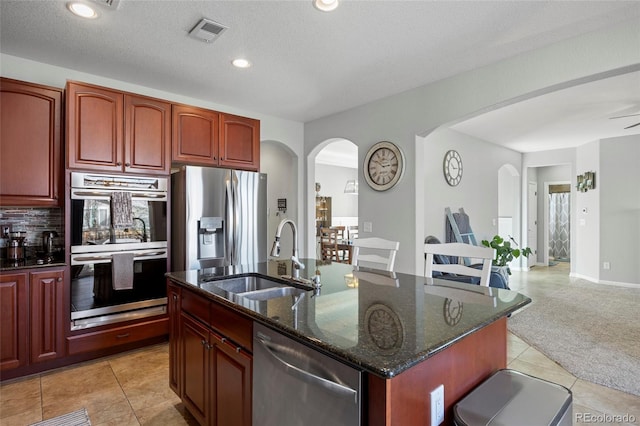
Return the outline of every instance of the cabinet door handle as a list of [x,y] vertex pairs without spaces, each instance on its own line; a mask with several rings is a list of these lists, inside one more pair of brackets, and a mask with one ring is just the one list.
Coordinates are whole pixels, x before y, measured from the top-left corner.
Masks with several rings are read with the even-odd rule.
[[176,301],[177,301],[177,295],[174,294],[173,296],[173,300]]
[[126,338],[130,336],[130,333],[123,333],[125,334],[120,334],[115,337],[118,339]]
[[207,346],[207,342],[203,339],[201,342],[202,345],[206,347]]
[[228,340],[227,339],[226,337],[221,337],[221,342],[224,343]]
[[126,164],[125,162],[125,166],[127,167],[130,167],[131,164],[127,162]]
[[61,282],[64,280],[60,277],[58,277],[57,280],[57,282]]
[[116,162],[117,167],[118,166],[121,166],[123,164],[120,162]]

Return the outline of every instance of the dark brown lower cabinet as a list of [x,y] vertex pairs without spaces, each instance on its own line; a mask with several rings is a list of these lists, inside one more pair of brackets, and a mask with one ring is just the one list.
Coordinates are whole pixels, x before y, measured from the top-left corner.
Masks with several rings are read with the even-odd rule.
[[5,371],[28,365],[65,357],[65,327],[67,323],[64,306],[64,294],[65,288],[64,269],[49,268],[28,272],[20,272],[4,273],[0,275],[0,371]]
[[[186,310],[179,312],[170,312],[172,322],[179,318],[178,349],[175,354],[170,351],[170,363],[178,362],[180,370],[176,377],[179,383],[171,386],[181,398],[185,406],[201,425],[230,426],[251,426],[252,390],[251,385],[252,363],[252,355],[248,348],[238,345],[218,331],[216,325],[216,315],[212,317],[211,324],[207,324],[193,316]],[[209,306],[210,311],[217,312],[221,309],[213,302],[209,302],[202,298],[199,309],[203,306]],[[227,311],[223,321],[227,322],[235,314],[223,307]],[[194,294],[182,291],[187,294],[186,300],[193,300]],[[238,317],[238,322],[248,321],[244,318]],[[171,285],[168,295],[171,301]]]
[[183,314],[181,320],[182,373],[183,385],[182,400],[186,407],[202,426],[212,424],[210,416],[210,391],[211,361],[208,350],[209,330],[202,324],[188,316]]
[[180,287],[173,285],[167,279],[167,308],[169,319],[169,357],[170,361],[169,370],[169,382],[170,388],[177,394],[181,396],[182,392],[180,388],[182,381],[180,377],[181,373],[180,362],[181,357],[180,352],[180,314],[181,292]]
[[215,425],[220,426],[249,426],[253,423],[251,417],[252,393],[251,381],[252,367],[252,355],[241,348],[232,344],[228,341],[222,342],[221,337],[213,333],[213,337],[216,342],[212,354],[215,359],[214,393],[212,398],[215,402]]
[[27,292],[28,274],[22,273],[0,274],[0,371],[10,370],[27,364],[28,324],[28,297]]
[[59,358],[65,355],[65,329],[64,288],[64,270],[55,271],[40,271],[30,273],[30,345],[31,349],[30,362],[35,363]]

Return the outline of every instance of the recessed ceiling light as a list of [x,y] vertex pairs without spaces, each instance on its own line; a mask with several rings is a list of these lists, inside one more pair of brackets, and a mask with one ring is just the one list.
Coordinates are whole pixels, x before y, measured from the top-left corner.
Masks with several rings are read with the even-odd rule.
[[232,60],[232,64],[236,67],[241,68],[247,68],[251,66],[251,63],[246,59],[240,58]]
[[313,4],[315,8],[322,11],[327,12],[335,10],[338,6],[340,1],[336,0],[313,0]]
[[72,2],[67,4],[67,8],[73,13],[78,16],[85,18],[92,19],[97,17],[98,15],[95,10],[88,5],[84,3],[78,2]]

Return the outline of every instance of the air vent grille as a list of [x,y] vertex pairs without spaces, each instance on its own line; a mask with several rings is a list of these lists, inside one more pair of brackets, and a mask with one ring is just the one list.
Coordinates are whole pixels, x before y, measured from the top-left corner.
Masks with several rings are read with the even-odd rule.
[[119,5],[120,1],[121,0],[91,0],[94,2],[113,10],[117,9]]
[[207,42],[211,42],[218,38],[227,28],[227,27],[223,25],[206,18],[201,19],[189,33],[191,37]]

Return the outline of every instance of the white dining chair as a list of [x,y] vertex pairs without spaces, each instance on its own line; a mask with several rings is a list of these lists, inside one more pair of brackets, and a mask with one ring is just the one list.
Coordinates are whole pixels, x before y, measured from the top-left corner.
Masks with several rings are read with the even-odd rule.
[[[494,257],[494,249],[482,246],[478,246],[462,243],[444,243],[440,244],[424,244],[425,260],[425,277],[433,277],[433,271],[476,277],[480,277],[480,285],[488,288],[492,261]],[[478,269],[461,264],[448,264],[434,263],[434,255],[451,256],[455,256],[465,258],[482,259],[482,268]]]
[[394,266],[396,254],[399,248],[399,242],[387,240],[376,237],[358,238],[353,241],[353,248],[351,264],[358,266],[365,266],[388,271],[392,271]]

